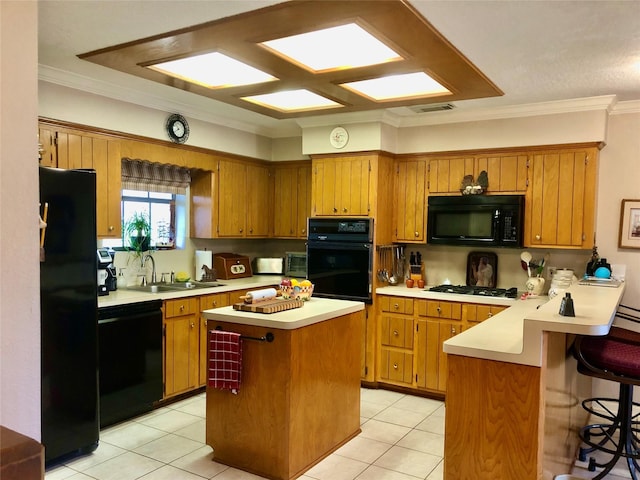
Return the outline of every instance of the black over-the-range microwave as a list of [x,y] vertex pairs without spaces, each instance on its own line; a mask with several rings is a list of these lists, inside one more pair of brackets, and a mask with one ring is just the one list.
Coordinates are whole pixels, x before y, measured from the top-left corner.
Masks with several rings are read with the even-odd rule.
[[493,196],[479,195],[463,195],[461,196],[429,196],[428,201],[427,228],[427,243],[432,244],[501,247],[522,247],[523,239],[524,195],[497,195]]

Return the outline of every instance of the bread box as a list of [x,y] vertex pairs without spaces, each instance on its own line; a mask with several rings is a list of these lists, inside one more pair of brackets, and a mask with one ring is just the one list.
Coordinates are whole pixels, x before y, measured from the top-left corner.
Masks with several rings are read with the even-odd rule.
[[214,267],[216,271],[218,279],[232,279],[250,277],[252,276],[252,271],[249,257],[231,253],[217,253],[213,255]]

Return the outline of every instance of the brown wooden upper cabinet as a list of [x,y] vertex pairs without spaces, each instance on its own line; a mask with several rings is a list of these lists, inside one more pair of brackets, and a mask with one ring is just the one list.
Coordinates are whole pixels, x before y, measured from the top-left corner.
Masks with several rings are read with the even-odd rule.
[[116,238],[121,237],[121,143],[119,139],[82,132],[41,123],[39,127],[39,139],[43,149],[40,165],[64,169],[92,169],[96,170],[97,236],[103,238]]
[[417,242],[425,243],[426,227],[426,173],[427,163],[425,159],[418,159],[414,160],[395,160],[394,165],[394,193],[395,207],[393,211],[394,223],[393,241],[406,243]]
[[280,238],[307,238],[307,218],[311,213],[311,165],[307,160],[306,164],[290,164],[283,166],[277,165],[274,170],[274,227],[273,236]]
[[530,163],[530,183],[525,202],[525,246],[532,247],[568,248],[589,249],[593,247],[595,240],[596,181],[599,148],[596,144],[579,147],[565,148],[549,151],[543,151],[532,153]]
[[460,194],[461,185],[465,175],[472,175],[476,182],[482,171],[486,171],[488,178],[488,188],[486,193],[491,194],[524,194],[527,189],[527,162],[528,156],[525,151],[505,154],[492,153],[460,156],[449,156],[441,158],[433,158],[429,160],[428,173],[428,190],[430,195]]
[[370,211],[370,156],[362,156],[352,156],[316,158],[312,159],[312,175],[313,179],[312,198],[312,214],[316,216],[368,216]]
[[271,215],[271,206],[269,200],[269,170],[267,166],[249,164],[233,160],[218,159],[216,170],[197,173],[192,176],[191,189],[191,236],[198,238],[219,238],[268,237],[270,233]]

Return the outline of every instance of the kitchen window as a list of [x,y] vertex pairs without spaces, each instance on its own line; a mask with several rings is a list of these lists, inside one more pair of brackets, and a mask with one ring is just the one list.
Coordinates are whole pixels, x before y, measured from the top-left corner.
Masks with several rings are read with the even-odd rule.
[[[164,249],[171,248],[183,248],[186,240],[187,194],[191,179],[190,170],[174,165],[150,162],[145,160],[134,160],[127,158],[122,158],[122,191],[121,212],[124,226],[134,213],[141,213],[149,219],[151,226],[151,247]],[[116,248],[126,246],[122,239],[116,240],[103,240],[103,246]]]
[[148,191],[126,190],[122,190],[122,203],[121,201],[123,223],[126,224],[134,213],[140,213],[146,216],[149,220],[151,227],[151,241],[150,246],[158,248],[175,248],[176,202],[177,194]]

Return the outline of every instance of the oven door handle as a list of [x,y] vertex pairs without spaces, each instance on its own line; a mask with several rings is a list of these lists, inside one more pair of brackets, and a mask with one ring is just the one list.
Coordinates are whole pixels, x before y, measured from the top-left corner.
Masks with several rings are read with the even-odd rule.
[[372,243],[346,242],[340,242],[322,241],[320,242],[308,242],[307,245],[308,250],[371,250],[372,246]]

